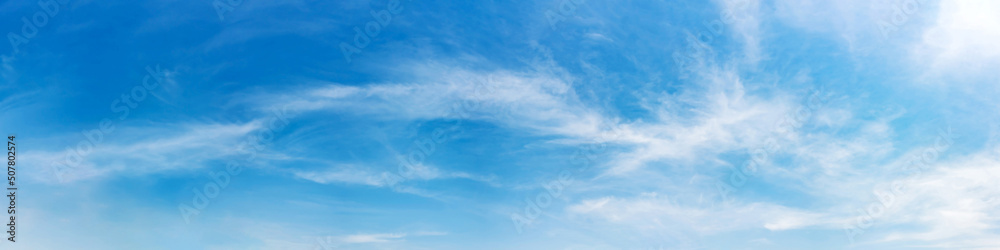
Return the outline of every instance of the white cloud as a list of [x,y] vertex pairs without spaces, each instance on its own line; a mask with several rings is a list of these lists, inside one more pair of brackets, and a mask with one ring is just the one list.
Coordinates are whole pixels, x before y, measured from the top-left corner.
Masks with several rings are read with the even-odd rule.
[[790,103],[795,99],[786,93],[774,92],[770,98],[762,98],[748,93],[736,71],[717,67],[699,68],[700,84],[673,96],[657,96],[643,106],[656,114],[656,120],[627,122],[606,114],[615,112],[594,108],[579,100],[570,85],[571,79],[553,74],[531,73],[514,73],[505,71],[477,72],[454,68],[421,66],[416,70],[423,73],[438,72],[437,78],[418,79],[419,84],[384,83],[359,86],[328,84],[299,93],[280,95],[276,100],[299,112],[340,112],[366,114],[386,119],[467,119],[488,121],[507,127],[540,135],[556,135],[564,138],[549,141],[557,143],[590,143],[595,140],[638,147],[633,151],[621,152],[611,167],[615,173],[627,172],[641,167],[650,162],[668,159],[693,160],[732,150],[742,150],[761,143],[796,106]]
[[698,234],[705,235],[738,230],[757,229],[766,229],[774,231],[797,229],[813,226],[831,227],[835,225],[832,219],[824,215],[803,210],[765,203],[755,203],[739,205],[710,207],[696,207],[652,193],[632,198],[608,197],[583,201],[567,208],[570,213],[600,219],[616,227],[624,227],[647,231],[668,230],[680,228],[693,231]]
[[316,249],[336,249],[345,245],[349,245],[353,247],[360,247],[360,245],[371,244],[376,244],[393,243],[394,248],[414,248],[414,246],[405,244],[399,245],[407,239],[405,238],[429,236],[444,236],[448,233],[429,231],[419,231],[412,233],[388,233],[356,234],[337,236],[328,236],[317,239],[318,243],[319,244],[315,245]]
[[386,242],[391,240],[400,239],[406,236],[405,234],[356,234],[342,237],[341,241],[345,243],[373,243]]
[[360,184],[374,186],[385,186],[387,180],[380,174],[376,172],[372,172],[349,165],[344,165],[334,168],[329,171],[322,172],[310,171],[300,171],[295,173],[296,177],[323,184],[334,183],[341,183]]
[[833,1],[805,0],[779,0],[774,2],[774,17],[785,24],[807,32],[825,35],[832,40],[842,43],[849,51],[858,55],[865,56],[877,50],[892,49],[896,41],[909,37],[905,31],[917,28],[921,25],[920,19],[931,14],[932,4],[924,0],[885,0],[867,1],[855,0]]
[[743,54],[745,59],[749,64],[754,65],[759,61],[764,59],[763,51],[760,45],[763,38],[761,23],[762,21],[761,3],[757,0],[722,0],[721,6],[723,15],[723,21],[727,21],[726,13],[731,13],[735,22],[729,24],[733,31],[733,35],[743,41]]
[[887,209],[884,223],[891,226],[903,226],[912,230],[887,232],[880,241],[926,241],[932,244],[948,242],[949,248],[975,246],[974,242],[982,243],[987,242],[993,246],[1000,246],[1000,242],[996,241],[1000,236],[996,231],[1000,226],[1000,198],[1000,188],[995,183],[1000,174],[1000,150],[995,149],[932,165],[924,172],[906,181],[901,195],[897,196],[896,204]]
[[[276,98],[282,103],[288,104],[291,109],[301,112],[328,111],[364,114],[384,119],[458,119],[483,120],[544,135],[560,135],[583,138],[595,138],[603,131],[599,127],[612,123],[611,119],[582,103],[571,88],[572,79],[549,73],[519,73],[507,71],[477,72],[459,68],[420,65],[413,67],[414,83],[388,83],[351,86],[330,83],[303,92],[286,94]],[[540,70],[550,71],[559,69]]]
[[[264,121],[256,120],[244,123],[231,123],[187,124],[183,125],[139,128],[118,126],[114,131],[97,136],[91,136],[100,142],[94,147],[85,136],[71,136],[68,140],[79,140],[74,145],[85,145],[78,147],[69,147],[60,151],[31,151],[24,154],[24,159],[41,164],[36,167],[45,171],[31,172],[34,179],[46,182],[70,182],[78,180],[103,177],[111,174],[134,175],[142,175],[171,170],[201,168],[209,160],[222,160],[232,156],[241,155],[253,133],[265,127]],[[67,164],[66,159],[72,160]]]
[[296,177],[323,184],[334,183],[339,183],[358,184],[381,187],[394,184],[397,181],[420,180],[459,179],[467,179],[491,183],[493,178],[482,177],[462,172],[446,172],[434,167],[421,164],[415,165],[411,168],[407,170],[406,176],[400,176],[396,171],[376,171],[380,168],[358,166],[349,164],[338,164],[327,169],[318,171],[293,171]]
[[761,98],[748,93],[736,72],[729,70],[711,69],[702,73],[707,76],[704,90],[692,89],[681,94],[660,99],[661,103],[652,103],[647,106],[659,115],[657,120],[640,122],[624,125],[624,133],[613,141],[638,145],[637,150],[619,153],[611,171],[617,174],[629,172],[652,162],[664,160],[678,160],[682,163],[690,163],[694,161],[713,161],[719,153],[744,150],[763,143],[767,138],[782,139],[787,136],[776,133],[780,122],[787,117],[793,110],[792,98],[776,93],[772,99]]
[[941,1],[936,21],[924,31],[922,38],[912,49],[915,61],[931,69],[938,74],[946,74],[959,75],[973,73],[986,73],[993,74],[1000,62],[1000,46],[995,41],[1000,40],[1000,16],[995,14],[1000,12],[1000,2],[985,0],[969,0],[965,1]]

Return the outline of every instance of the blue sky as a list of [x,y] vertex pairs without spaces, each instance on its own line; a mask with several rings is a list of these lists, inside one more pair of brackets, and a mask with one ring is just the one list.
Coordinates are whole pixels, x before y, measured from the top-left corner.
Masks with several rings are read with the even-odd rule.
[[0,2],[0,27],[10,45],[0,46],[0,130],[19,138],[20,185],[18,243],[2,242],[17,249],[823,249],[1000,248],[1000,187],[1000,107],[997,68],[1000,64],[1000,4],[989,1],[854,1],[723,0],[702,2],[561,0],[532,2],[494,1],[127,1],[47,0]]

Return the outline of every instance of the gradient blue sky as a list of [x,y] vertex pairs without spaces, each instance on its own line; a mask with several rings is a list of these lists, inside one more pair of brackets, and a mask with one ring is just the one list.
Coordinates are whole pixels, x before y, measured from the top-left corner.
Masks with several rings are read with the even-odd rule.
[[[0,2],[0,28],[11,43],[0,46],[0,132],[18,135],[21,185],[18,242],[0,244],[13,249],[815,249],[1000,248],[1000,112],[1000,72],[1000,4],[992,1],[861,1],[721,0],[704,2],[559,0],[555,1],[400,1],[392,12],[391,1],[175,1],[42,0]],[[345,46],[355,46],[356,31],[386,15],[392,18],[345,60]]]

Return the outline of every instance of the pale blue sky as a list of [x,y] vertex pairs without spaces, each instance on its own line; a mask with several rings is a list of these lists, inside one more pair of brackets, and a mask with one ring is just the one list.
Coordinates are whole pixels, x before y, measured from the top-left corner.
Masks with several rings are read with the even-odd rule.
[[998,89],[1000,58],[1000,4],[989,1],[860,1],[722,0],[705,2],[564,0],[532,2],[492,1],[171,1],[103,1],[45,0],[0,2],[0,27],[10,45],[0,46],[0,132],[16,134],[21,144],[18,242],[0,248],[29,249],[819,249],[1000,248],[1000,153]]

